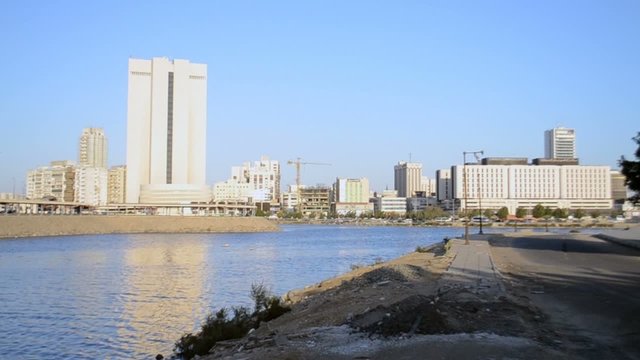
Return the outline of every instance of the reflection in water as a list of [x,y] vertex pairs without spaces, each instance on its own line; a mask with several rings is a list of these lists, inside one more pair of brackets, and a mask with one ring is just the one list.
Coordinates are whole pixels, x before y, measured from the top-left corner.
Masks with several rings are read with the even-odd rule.
[[[138,245],[125,250],[121,298],[123,309],[120,316],[123,321],[119,325],[117,342],[130,345],[136,354],[148,357],[176,341],[178,336],[185,332],[191,332],[202,318],[202,312],[207,306],[203,302],[205,278],[213,274],[205,274],[207,245],[204,241],[189,236],[177,239],[173,242],[142,242]],[[137,244],[134,236],[131,243]]]

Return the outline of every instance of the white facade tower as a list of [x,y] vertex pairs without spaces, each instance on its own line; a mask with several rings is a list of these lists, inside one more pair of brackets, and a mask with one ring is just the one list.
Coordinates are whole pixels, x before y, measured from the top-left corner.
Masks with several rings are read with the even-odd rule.
[[203,64],[195,64],[185,60],[170,60],[166,58],[155,58],[151,60],[129,59],[128,90],[126,202],[155,204],[201,202],[209,201],[212,193],[205,183],[207,106],[207,66]]
[[575,130],[561,127],[556,128],[545,131],[545,158],[550,159],[564,159],[571,160],[576,159],[575,138]]

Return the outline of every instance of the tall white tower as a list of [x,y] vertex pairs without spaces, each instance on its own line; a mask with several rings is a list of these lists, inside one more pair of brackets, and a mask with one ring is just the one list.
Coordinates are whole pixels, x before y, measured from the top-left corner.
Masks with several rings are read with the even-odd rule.
[[107,168],[107,157],[108,151],[107,144],[107,140],[103,129],[99,128],[85,128],[80,138],[79,147],[79,160],[78,165],[83,166],[103,168]]
[[207,105],[207,64],[195,64],[185,60],[170,60],[166,58],[155,58],[151,60],[129,59],[128,91],[126,203],[180,203],[210,201],[212,191],[205,185]]
[[545,158],[550,159],[576,159],[575,140],[575,130],[562,127],[555,128],[545,131]]

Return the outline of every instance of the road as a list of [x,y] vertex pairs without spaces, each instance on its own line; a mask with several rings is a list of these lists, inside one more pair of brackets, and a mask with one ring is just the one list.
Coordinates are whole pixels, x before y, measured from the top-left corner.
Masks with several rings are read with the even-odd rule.
[[570,358],[601,359],[605,358],[622,359],[640,359],[640,250],[628,248],[585,235],[541,235],[523,236],[514,237],[497,237],[491,240],[492,259],[504,278],[509,291],[542,310],[556,336],[555,344]]

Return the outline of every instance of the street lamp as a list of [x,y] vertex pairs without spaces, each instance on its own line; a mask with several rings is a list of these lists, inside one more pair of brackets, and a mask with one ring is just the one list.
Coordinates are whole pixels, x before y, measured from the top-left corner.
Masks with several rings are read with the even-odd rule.
[[[466,168],[467,163],[466,158],[467,154],[471,154],[475,157],[477,162],[480,163],[480,159],[479,156],[485,153],[481,150],[479,151],[474,151],[466,152],[468,151],[463,152],[463,186],[464,198],[465,202],[464,204],[466,221],[465,224],[465,244],[469,244],[468,235],[468,223],[469,223],[467,203],[468,199],[468,192]],[[479,182],[479,171],[478,174],[478,191],[480,212],[481,212],[481,206]],[[483,234],[482,229],[482,213],[480,213],[480,232],[478,233]]]

